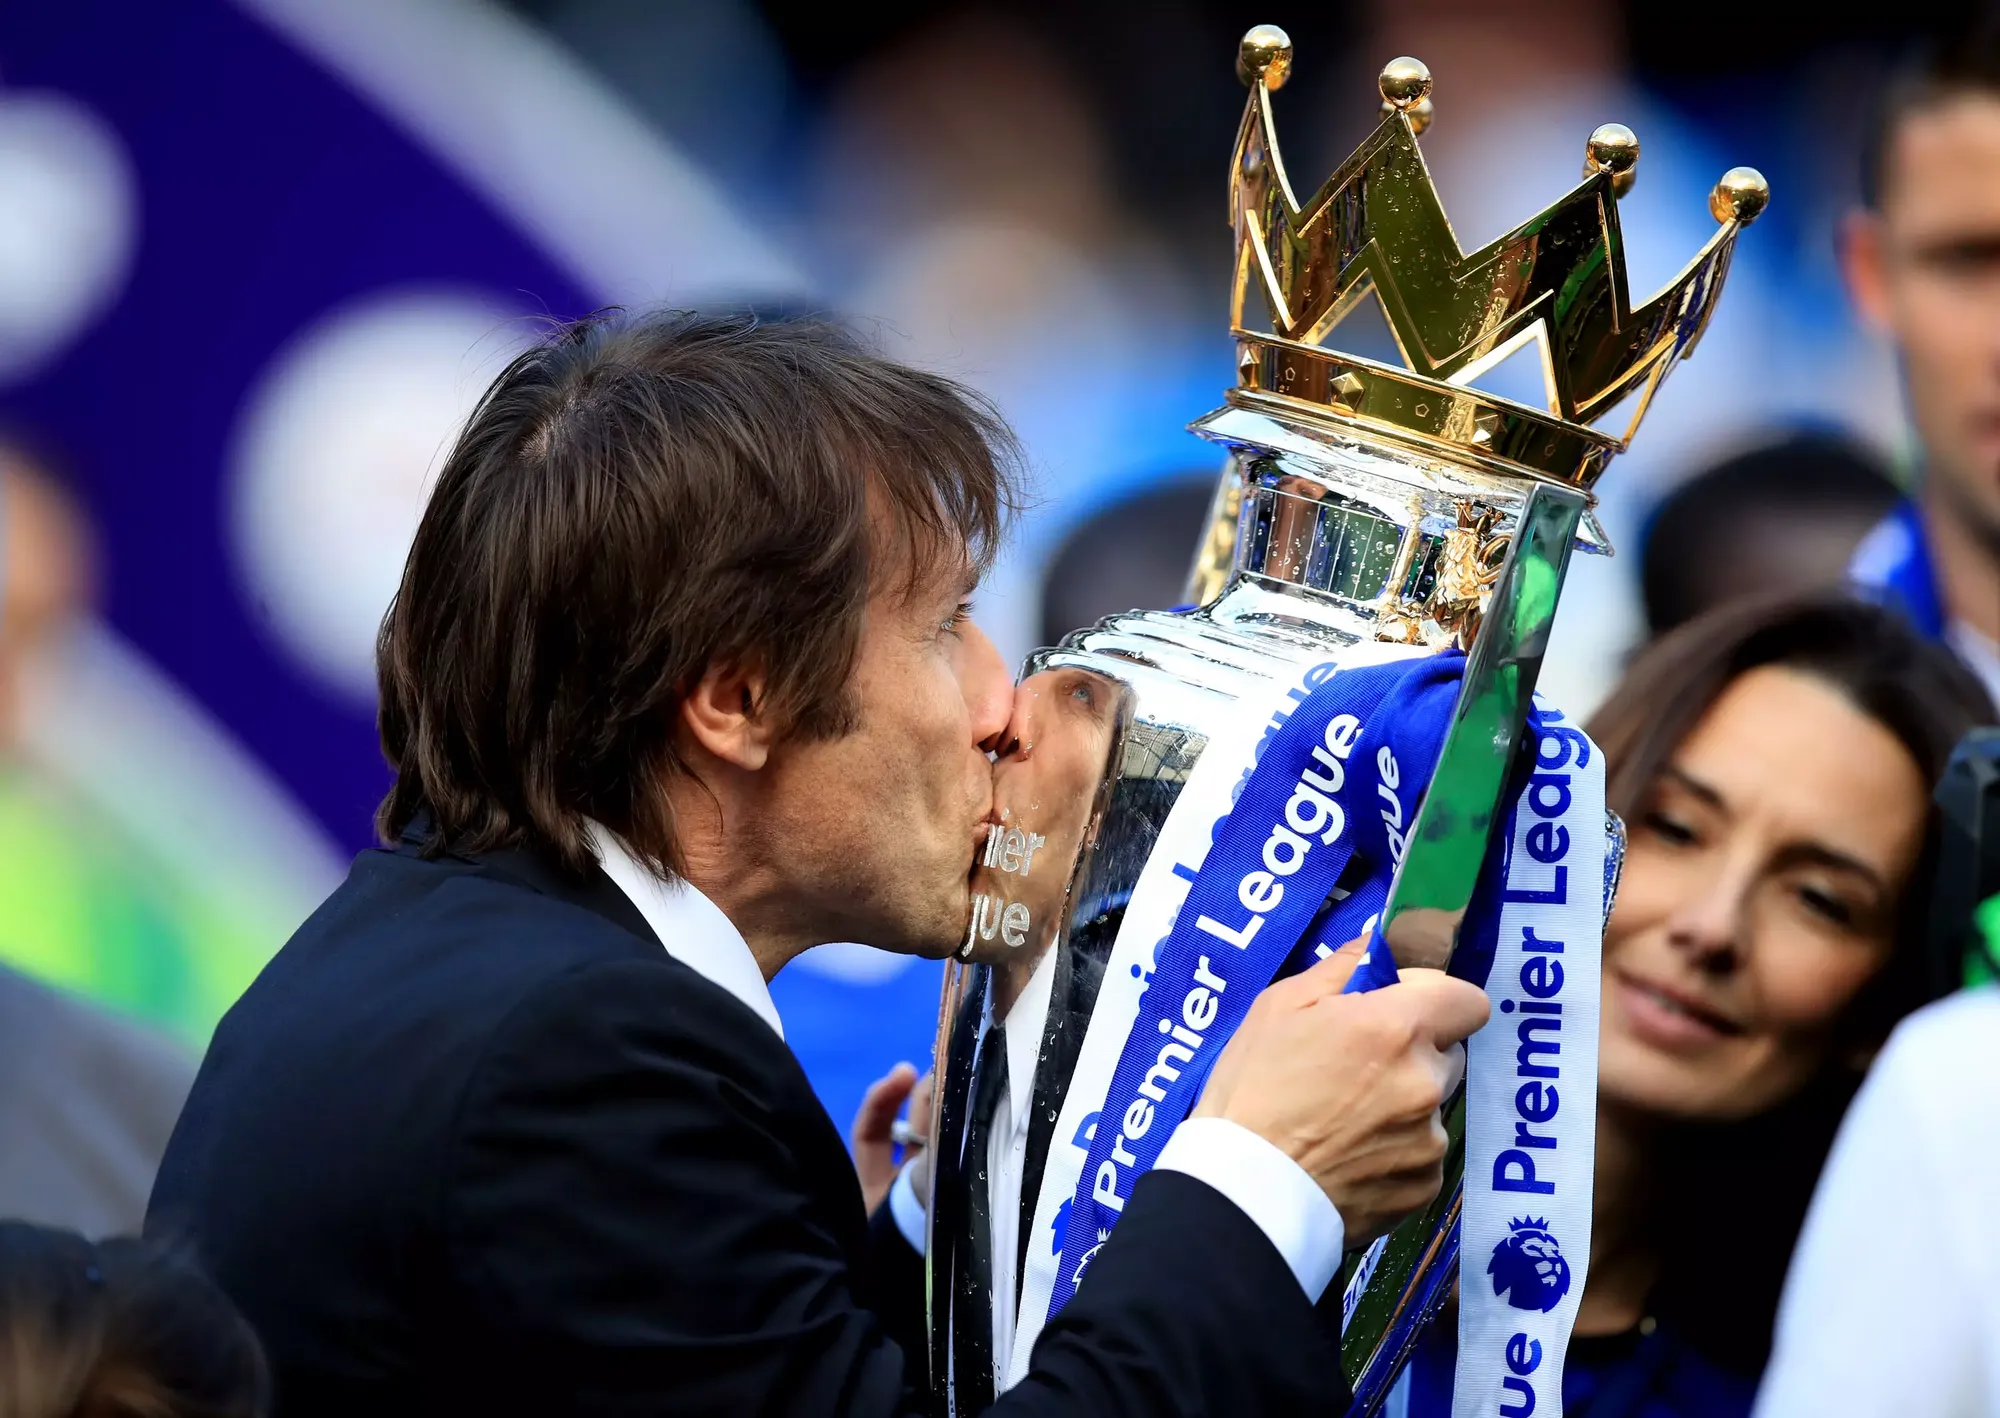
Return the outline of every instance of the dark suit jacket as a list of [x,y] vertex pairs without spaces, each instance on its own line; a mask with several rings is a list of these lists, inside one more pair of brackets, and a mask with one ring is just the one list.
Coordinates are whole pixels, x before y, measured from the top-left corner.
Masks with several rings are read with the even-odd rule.
[[[262,1335],[274,1362],[281,1415],[895,1414],[921,1411],[920,1264],[883,1215],[870,1227],[843,1142],[787,1048],[750,1009],[671,957],[608,877],[573,883],[522,852],[425,861],[410,846],[360,856],[347,881],[295,935],[219,1028],[160,1171],[147,1231],[185,1234]],[[1337,1412],[1336,1357],[1281,1257],[1239,1209],[1195,1179],[1163,1173],[1142,1180],[1083,1289],[1037,1345],[1035,1373],[995,1408],[1000,1415]]]

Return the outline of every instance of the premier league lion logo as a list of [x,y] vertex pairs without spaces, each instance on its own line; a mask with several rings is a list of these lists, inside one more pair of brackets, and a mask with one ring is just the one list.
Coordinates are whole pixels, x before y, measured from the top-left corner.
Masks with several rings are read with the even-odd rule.
[[1497,1245],[1488,1266],[1496,1295],[1504,1295],[1513,1308],[1546,1312],[1553,1310],[1566,1295],[1571,1283],[1571,1271],[1555,1237],[1546,1229],[1546,1220],[1532,1217],[1512,1220],[1508,1234]]

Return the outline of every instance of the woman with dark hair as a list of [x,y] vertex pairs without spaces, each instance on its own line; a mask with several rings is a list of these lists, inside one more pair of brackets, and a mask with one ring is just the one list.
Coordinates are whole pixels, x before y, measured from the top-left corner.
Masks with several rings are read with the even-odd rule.
[[268,1376],[257,1337],[223,1294],[174,1250],[131,1238],[93,1243],[74,1232],[0,1221],[0,1418],[263,1418],[269,1407]]
[[[1590,1267],[1565,1373],[1564,1414],[1602,1418],[1723,1418],[1748,1412],[1768,1349],[1785,1267],[1842,1113],[1890,1028],[1929,996],[1922,932],[1936,825],[1930,794],[1959,738],[1995,714],[1980,685],[1952,658],[1886,611],[1844,598],[1736,605],[1696,619],[1643,650],[1588,728],[1605,755],[1608,803],[1628,824],[1629,850],[1604,942],[1595,1192]],[[1450,1411],[1437,1390],[1451,1371],[1435,1352],[1413,1371],[1409,1413]]]

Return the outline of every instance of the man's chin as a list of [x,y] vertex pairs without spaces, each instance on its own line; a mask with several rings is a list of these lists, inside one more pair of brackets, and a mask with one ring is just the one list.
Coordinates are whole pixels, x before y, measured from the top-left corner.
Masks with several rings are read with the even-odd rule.
[[969,892],[953,901],[940,903],[937,908],[919,917],[915,915],[880,932],[880,939],[870,942],[889,952],[928,959],[944,959],[952,957],[964,943],[970,928],[971,904]]

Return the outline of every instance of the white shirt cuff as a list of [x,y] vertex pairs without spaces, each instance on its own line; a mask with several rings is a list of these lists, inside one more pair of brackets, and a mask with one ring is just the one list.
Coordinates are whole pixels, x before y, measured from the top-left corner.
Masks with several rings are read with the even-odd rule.
[[1184,1120],[1162,1150],[1155,1169],[1175,1170],[1207,1183],[1239,1207],[1272,1242],[1310,1299],[1316,1304],[1341,1266],[1345,1227],[1336,1207],[1306,1171],[1274,1144],[1229,1119],[1209,1117]]
[[914,1193],[910,1167],[906,1165],[899,1171],[888,1194],[888,1203],[897,1229],[911,1247],[921,1255],[926,1251],[926,1214],[922,1204]]

